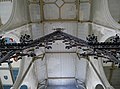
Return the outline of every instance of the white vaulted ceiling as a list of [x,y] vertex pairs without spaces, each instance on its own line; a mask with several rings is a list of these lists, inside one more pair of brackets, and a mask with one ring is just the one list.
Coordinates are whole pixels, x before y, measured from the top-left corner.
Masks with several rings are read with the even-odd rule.
[[0,5],[0,17],[3,25],[4,24],[7,22],[11,15],[12,11],[13,3],[10,1],[6,1],[8,2],[1,2]]
[[[11,11],[8,12],[12,14],[7,15],[3,15],[7,18],[9,18],[9,20],[5,23],[4,24],[0,29],[3,30],[13,29],[22,26],[26,24],[33,23],[39,23],[53,21],[71,21],[83,22],[86,21],[86,22],[90,20],[89,18],[90,16],[90,1],[88,0],[14,0],[10,1],[4,0],[1,2],[0,3],[2,4],[4,2],[10,2],[9,6],[13,7]],[[3,17],[2,13],[1,15],[2,23],[3,21],[2,15]],[[1,8],[2,6],[3,5],[0,5]],[[13,3],[13,5],[10,4]],[[10,19],[9,17],[10,15]]]
[[61,21],[67,21],[86,22],[97,23],[97,24],[112,28],[117,29],[119,29],[120,27],[119,23],[118,25],[120,14],[119,5],[120,1],[118,0],[79,0],[1,0],[0,3],[0,24],[4,24],[0,29],[3,30],[10,30],[27,24],[32,23],[38,23],[54,21],[54,22]]
[[120,8],[119,10],[120,6],[120,0],[108,0],[108,4],[110,12],[110,13],[115,20],[115,21],[120,22]]
[[120,16],[120,12],[119,7],[120,1],[118,0],[1,0],[0,3],[0,23],[4,24],[0,29],[3,30],[13,29],[30,23],[39,23],[49,21],[68,21],[87,22],[91,22],[96,23],[100,25],[103,25],[107,27],[111,27],[117,29],[119,29],[120,25],[118,24]]

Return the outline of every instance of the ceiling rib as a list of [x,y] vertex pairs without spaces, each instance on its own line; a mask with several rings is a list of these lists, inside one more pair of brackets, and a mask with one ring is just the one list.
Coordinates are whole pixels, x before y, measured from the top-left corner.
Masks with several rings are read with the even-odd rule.
[[43,1],[44,0],[40,0],[40,14],[41,22],[40,20],[41,24],[44,20],[44,16],[43,5],[44,4]]
[[12,1],[11,2],[13,1],[11,0],[0,0],[0,2]]

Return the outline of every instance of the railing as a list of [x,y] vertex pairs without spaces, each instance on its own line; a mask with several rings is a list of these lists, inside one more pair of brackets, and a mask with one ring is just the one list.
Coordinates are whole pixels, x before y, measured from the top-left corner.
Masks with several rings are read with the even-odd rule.
[[82,87],[84,89],[86,89],[84,81],[78,80],[80,79],[76,79],[76,86],[77,88]]
[[[98,42],[97,38],[98,37],[93,34],[90,36],[90,34],[87,38],[86,37],[87,41],[83,40],[68,34],[61,31],[61,29],[57,29],[56,31],[50,34],[44,36],[40,38],[33,40],[31,39],[30,35],[24,34],[26,35],[21,35],[20,39],[20,43],[6,43],[5,39],[0,36],[0,49],[1,53],[0,57],[0,63],[6,62],[10,62],[9,61],[8,59],[15,58],[18,60],[21,59],[22,56],[34,57],[37,55],[32,51],[35,49],[39,49],[41,47],[45,47],[47,49],[52,49],[52,44],[57,40],[62,40],[62,42],[66,45],[65,48],[65,49],[69,49],[68,50],[74,47],[78,47],[80,49],[84,49],[81,47],[87,47],[89,51],[89,53],[86,49],[83,54],[79,54],[86,57],[89,56],[105,57],[107,58],[113,62],[115,63],[119,63],[120,65],[120,51],[117,49],[120,49],[120,38],[116,33],[116,35],[112,40],[111,38],[111,42]],[[27,53],[23,52],[23,50],[27,50]]]
[[46,89],[46,88],[48,84],[47,85],[48,82],[46,78],[45,80],[41,81],[38,85],[38,89],[44,89],[42,88]]

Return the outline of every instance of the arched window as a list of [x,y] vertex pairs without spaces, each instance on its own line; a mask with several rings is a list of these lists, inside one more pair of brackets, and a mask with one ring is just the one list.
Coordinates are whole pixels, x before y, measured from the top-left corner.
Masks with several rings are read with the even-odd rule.
[[104,89],[102,85],[101,84],[97,84],[99,85],[96,85],[95,89]]
[[19,88],[22,89],[28,89],[27,85],[23,85]]
[[5,42],[6,43],[16,43],[16,41],[12,38],[6,37],[4,38]]

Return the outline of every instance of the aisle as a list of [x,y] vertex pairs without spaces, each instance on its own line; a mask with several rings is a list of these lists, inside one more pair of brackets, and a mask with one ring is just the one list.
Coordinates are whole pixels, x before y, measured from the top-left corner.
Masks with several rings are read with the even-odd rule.
[[48,86],[47,89],[84,89],[82,88],[78,88],[74,85],[50,85],[52,86]]

